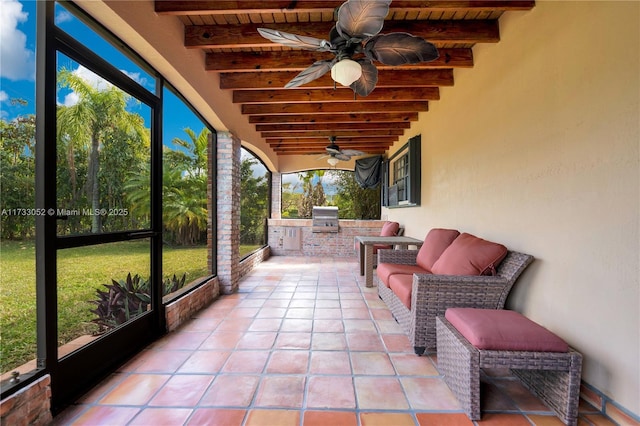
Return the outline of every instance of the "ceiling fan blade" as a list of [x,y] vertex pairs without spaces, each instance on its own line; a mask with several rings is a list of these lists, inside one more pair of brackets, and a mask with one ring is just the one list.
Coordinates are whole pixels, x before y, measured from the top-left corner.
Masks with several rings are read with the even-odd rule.
[[440,56],[435,46],[421,38],[407,33],[390,33],[392,34],[378,35],[370,39],[364,46],[364,54],[368,57],[387,65],[395,66],[399,65],[433,61]]
[[351,157],[347,155],[341,153],[333,155],[333,157],[339,160],[344,161],[349,161]]
[[341,152],[339,146],[334,143],[331,144],[326,147],[326,149],[327,153],[332,154],[340,154]]
[[389,12],[389,6],[392,0],[348,0],[338,8],[336,27],[339,34],[346,40],[357,39],[354,41],[360,41],[378,34],[382,29],[385,19]]
[[299,86],[305,84],[318,78],[322,76],[328,72],[333,64],[334,60],[324,60],[322,61],[318,61],[313,64],[309,67],[302,71],[285,85],[285,88],[290,88]]
[[374,64],[368,59],[359,59],[355,62],[357,62],[361,65],[362,69],[362,74],[360,78],[350,85],[352,89],[356,94],[364,97],[369,95],[374,89],[378,79],[378,71]]
[[312,37],[298,35],[271,29],[265,28],[257,28],[261,36],[273,42],[289,47],[298,48],[315,51],[331,51],[331,43],[326,40],[319,39]]
[[342,47],[346,44],[346,40],[341,36],[337,29],[336,25],[334,25],[331,30],[329,34],[329,40],[331,44],[333,52],[337,52]]
[[344,149],[340,152],[344,155],[346,155],[350,157],[355,156],[359,156],[364,155],[366,154],[362,151],[351,149]]

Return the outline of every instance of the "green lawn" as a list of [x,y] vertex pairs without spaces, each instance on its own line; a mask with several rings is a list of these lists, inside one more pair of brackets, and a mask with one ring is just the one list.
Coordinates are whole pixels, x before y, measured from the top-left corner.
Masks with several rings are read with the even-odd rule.
[[[90,321],[96,316],[89,311],[95,308],[91,301],[96,299],[96,289],[113,279],[123,280],[129,272],[148,278],[149,270],[149,256],[148,241],[134,241],[63,250],[59,251],[58,270],[59,344],[63,344],[81,335],[90,333],[98,328]],[[35,252],[34,243],[29,241],[0,241],[0,355],[1,371],[5,372],[35,358],[36,348],[36,331]],[[180,277],[186,272],[186,283],[207,274],[207,259],[206,246],[184,248],[164,248],[163,268],[165,277],[174,273]]]
[[241,259],[246,255],[259,248],[263,246],[261,245],[241,245],[240,248],[240,257]]

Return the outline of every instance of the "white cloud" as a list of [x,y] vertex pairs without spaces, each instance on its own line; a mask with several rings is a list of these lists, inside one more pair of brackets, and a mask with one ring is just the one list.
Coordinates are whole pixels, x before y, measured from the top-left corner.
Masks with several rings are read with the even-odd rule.
[[99,76],[90,70],[85,67],[81,65],[72,73],[81,78],[85,81],[90,85],[99,91],[107,90],[113,86],[110,82]]
[[[0,103],[5,103],[9,98],[8,94],[4,91],[0,89]],[[4,119],[8,118],[9,114],[7,110],[4,108],[0,108],[0,119]]]
[[[105,90],[113,86],[111,83],[96,74],[85,67],[81,65],[75,70],[72,73],[88,83],[91,86],[98,90]],[[65,95],[61,105],[68,107],[72,106],[78,103],[79,99],[78,94],[73,91]]]
[[131,72],[124,70],[121,69],[120,71],[139,84],[144,87],[147,83],[147,81],[146,77],[141,77],[141,76],[140,72]]
[[77,92],[72,92],[68,94],[67,94],[64,99],[62,103],[63,106],[69,107],[74,105],[78,103],[79,99],[79,96],[75,93]]
[[67,11],[61,10],[55,17],[55,25],[59,25],[63,23],[68,22],[73,20],[73,15]]
[[[73,75],[74,74],[90,84],[91,86],[100,91],[110,89],[108,88],[114,87],[112,83],[96,74],[92,71],[80,64],[77,69],[73,71]],[[125,70],[120,70],[121,72],[140,84],[142,85],[146,80],[145,78],[140,76],[140,73],[134,72],[129,72]]]
[[21,80],[35,80],[35,53],[26,47],[27,39],[26,34],[17,28],[19,23],[25,22],[28,18],[28,14],[22,10],[22,4],[15,0],[0,0],[0,40],[3,40],[0,44],[0,76],[14,81]]
[[[71,72],[86,82],[92,87],[99,91],[107,90],[114,86],[112,83],[96,74],[87,68],[79,64],[79,67]],[[61,104],[68,107],[77,104],[79,97],[75,92],[71,92],[66,94]],[[140,79],[139,73],[129,73],[123,70],[120,70],[136,81]]]

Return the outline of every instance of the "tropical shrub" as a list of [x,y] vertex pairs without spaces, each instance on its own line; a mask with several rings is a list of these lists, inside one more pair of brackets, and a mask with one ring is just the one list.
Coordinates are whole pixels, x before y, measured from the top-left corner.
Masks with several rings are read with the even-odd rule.
[[182,274],[182,278],[178,279],[174,273],[171,279],[168,278],[164,280],[163,285],[163,296],[174,292],[184,287],[185,282],[186,278],[186,274]]
[[96,309],[91,311],[99,317],[92,321],[96,323],[100,326],[100,331],[103,332],[122,324],[128,321],[132,318],[146,311],[151,301],[149,290],[149,283],[136,274],[133,278],[129,272],[125,280],[117,281],[113,279],[111,284],[103,284],[107,291],[97,289],[98,300],[93,302],[97,305]]
[[18,117],[10,122],[0,118],[0,209],[2,213],[0,220],[0,237],[4,239],[24,239],[33,237],[35,233],[35,221],[33,215],[21,214],[14,214],[21,209],[33,209],[35,205],[35,158],[33,154],[35,147],[35,115]]
[[[106,290],[97,289],[98,300],[93,301],[98,307],[90,312],[97,314],[97,318],[91,321],[99,325],[101,334],[124,323],[148,310],[151,300],[149,285],[149,281],[142,278],[137,274],[132,277],[129,272],[125,280],[116,281],[112,279],[112,284],[103,284]],[[163,292],[163,296],[169,294],[178,290],[184,286],[186,278],[186,273],[179,280],[174,273],[172,278],[165,279],[162,286]]]
[[240,171],[241,179],[240,220],[240,245],[253,245],[260,246],[266,242],[265,227],[267,219],[269,215],[268,197],[269,185],[267,170],[257,159],[250,154],[243,154]]

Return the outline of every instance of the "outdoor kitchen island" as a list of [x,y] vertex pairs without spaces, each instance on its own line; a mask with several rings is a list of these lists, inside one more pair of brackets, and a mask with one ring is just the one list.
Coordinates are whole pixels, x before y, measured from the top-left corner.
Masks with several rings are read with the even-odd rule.
[[355,236],[374,236],[379,235],[385,220],[360,220],[338,219],[337,233],[332,226],[330,232],[318,232],[317,224],[314,231],[314,219],[268,219],[268,242],[273,256],[356,256],[355,241]]

